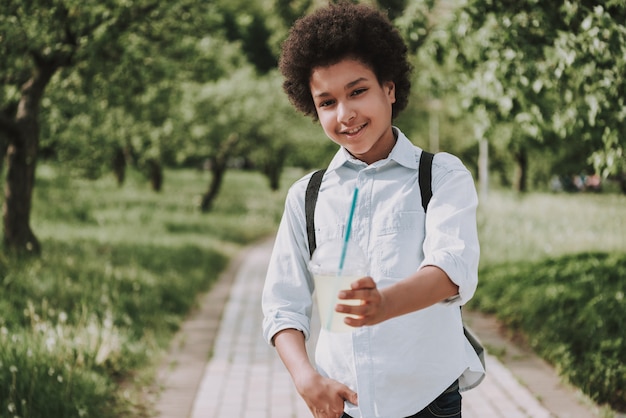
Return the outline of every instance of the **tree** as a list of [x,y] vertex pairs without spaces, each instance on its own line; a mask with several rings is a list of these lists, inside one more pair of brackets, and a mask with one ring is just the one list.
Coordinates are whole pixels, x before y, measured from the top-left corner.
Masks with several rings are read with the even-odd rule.
[[4,245],[14,250],[35,253],[40,252],[40,245],[30,226],[31,199],[35,180],[35,171],[39,149],[39,113],[44,92],[51,79],[61,68],[71,66],[85,57],[86,46],[91,44],[102,45],[111,37],[129,28],[137,17],[147,13],[157,5],[148,3],[133,7],[118,6],[82,7],[78,4],[66,4],[60,1],[50,3],[7,1],[0,6],[0,34],[3,60],[0,69],[1,75],[3,107],[0,113],[0,129],[8,139],[7,158],[8,163],[4,207]]
[[511,125],[508,149],[513,153],[518,166],[517,189],[524,191],[529,150],[554,150],[564,145],[594,150],[579,164],[583,166],[593,162],[595,169],[606,177],[624,172],[624,148],[626,139],[619,135],[625,123],[624,101],[626,65],[626,6],[623,2],[577,1],[542,2],[535,0],[496,2],[488,0],[469,0],[459,11],[449,30],[448,58],[457,64],[460,77],[456,85],[466,108],[474,113],[478,135],[489,135],[497,125]]
[[548,62],[554,71],[557,80],[555,87],[567,105],[557,109],[553,119],[553,128],[560,138],[567,140],[574,138],[593,147],[593,151],[588,158],[597,172],[605,178],[614,177],[621,179],[622,191],[626,194],[626,138],[623,133],[626,122],[626,3],[618,1],[565,3],[560,10],[563,22],[568,25],[570,31],[561,31],[547,53]]
[[[35,171],[40,149],[41,111],[44,92],[54,78],[61,85],[81,88],[73,94],[79,97],[84,94],[91,98],[90,93],[97,92],[103,106],[98,111],[105,112],[112,107],[131,108],[137,104],[136,97],[145,98],[147,94],[145,81],[166,80],[173,73],[201,72],[203,76],[212,71],[210,66],[196,65],[192,68],[175,69],[171,66],[151,65],[162,53],[171,59],[182,51],[187,52],[198,44],[188,40],[196,40],[213,27],[209,18],[220,14],[209,13],[211,6],[201,2],[185,0],[172,4],[150,0],[131,2],[119,0],[75,2],[68,0],[36,1],[27,2],[12,0],[0,4],[0,54],[3,58],[0,65],[0,137],[7,140],[7,171],[4,206],[4,247],[20,252],[39,253],[40,245],[30,226],[31,199],[35,180]],[[98,106],[88,99],[90,106]],[[141,48],[150,44],[153,48]],[[155,111],[149,114],[154,119]]]
[[411,55],[412,63],[415,69],[413,73],[411,95],[408,107],[399,117],[396,122],[413,140],[416,144],[432,151],[444,150],[463,157],[468,166],[478,175],[479,155],[477,136],[466,134],[472,127],[459,103],[457,88],[455,81],[456,64],[451,60],[444,60],[445,50],[442,45],[447,45],[448,35],[446,31],[456,6],[447,1],[422,0],[410,2],[402,15],[395,20],[396,25],[407,41]]
[[288,154],[298,142],[306,141],[310,137],[294,133],[305,124],[312,124],[295,113],[281,89],[281,80],[275,70],[263,76],[258,76],[252,67],[243,67],[230,77],[203,84],[188,85],[185,89],[185,97],[179,110],[180,129],[185,139],[178,144],[178,160],[182,161],[191,156],[208,160],[211,173],[210,183],[202,199],[201,210],[210,211],[220,189],[223,178],[231,162],[238,158],[245,159],[251,162],[269,177],[271,188],[277,188],[280,175]]
[[119,47],[109,46],[105,52],[106,58],[103,63],[98,53],[95,60],[78,63],[72,68],[63,70],[50,84],[46,99],[42,106],[42,145],[49,155],[66,166],[79,170],[79,174],[91,177],[97,177],[109,171],[113,159],[117,168],[130,164],[156,180],[163,174],[156,168],[172,163],[171,137],[177,135],[172,122],[172,110],[178,108],[182,97],[181,86],[188,81],[204,82],[217,79],[231,72],[246,61],[238,46],[224,40],[222,15],[213,3],[209,5],[191,0],[177,2],[165,9],[157,9],[153,16],[135,24],[132,30],[120,35]]
[[[243,151],[255,166],[259,168],[267,177],[270,188],[275,191],[279,189],[281,175],[285,166],[293,162],[304,163],[300,155],[311,157],[322,147],[330,143],[334,145],[323,133],[319,125],[313,122],[310,118],[299,113],[289,102],[282,89],[282,79],[276,70],[257,82],[254,91],[257,96],[258,103],[256,107],[255,126],[250,132],[250,141],[246,141],[249,147]],[[318,164],[323,163],[318,157],[314,163]],[[331,147],[336,150],[336,146]]]
[[209,211],[219,190],[230,159],[235,155],[236,149],[249,137],[248,132],[254,124],[256,105],[255,85],[253,71],[249,66],[234,73],[230,77],[204,84],[190,83],[184,89],[184,96],[179,110],[181,123],[180,128],[188,139],[180,142],[178,149],[179,160],[183,160],[191,156],[208,160],[210,170],[212,174],[210,184],[202,199],[201,211]]

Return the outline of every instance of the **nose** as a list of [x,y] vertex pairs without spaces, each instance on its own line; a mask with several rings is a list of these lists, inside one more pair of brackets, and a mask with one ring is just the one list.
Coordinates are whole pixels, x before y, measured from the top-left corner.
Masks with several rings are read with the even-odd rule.
[[354,108],[347,103],[338,103],[338,113],[337,118],[340,123],[346,124],[352,121],[356,117],[356,112]]

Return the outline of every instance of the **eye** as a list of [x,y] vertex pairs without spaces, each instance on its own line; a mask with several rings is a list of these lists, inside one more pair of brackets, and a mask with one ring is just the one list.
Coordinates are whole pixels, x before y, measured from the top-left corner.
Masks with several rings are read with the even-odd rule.
[[355,89],[352,93],[352,96],[356,96],[362,94],[368,90],[369,89],[362,87],[364,88],[359,88]]
[[327,100],[320,102],[318,105],[319,108],[326,107],[333,105],[336,102],[333,100]]

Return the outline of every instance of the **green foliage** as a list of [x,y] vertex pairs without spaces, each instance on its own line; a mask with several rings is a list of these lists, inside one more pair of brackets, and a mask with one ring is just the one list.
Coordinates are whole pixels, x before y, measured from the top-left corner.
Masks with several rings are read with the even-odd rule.
[[559,373],[599,403],[608,403],[615,409],[624,409],[626,381],[626,342],[623,337],[626,333],[624,321],[626,306],[624,300],[626,269],[626,219],[624,215],[626,195],[584,195],[491,193],[479,206],[478,221],[481,255],[478,290],[468,307],[494,313],[502,319],[510,332],[523,334],[537,352],[557,367]]
[[414,54],[418,51],[428,38],[433,28],[433,23],[430,15],[435,7],[435,0],[423,0],[407,2],[404,0],[386,0],[378,2],[381,8],[387,11],[389,17],[393,20],[395,25],[403,36],[408,47],[410,53]]
[[[149,358],[158,356],[157,345],[176,329],[181,319],[194,303],[197,293],[205,289],[215,276],[206,273],[221,270],[225,264],[225,255],[191,246],[171,247],[130,244],[106,245],[91,240],[67,242],[48,239],[49,249],[40,261],[11,266],[10,272],[3,277],[2,302],[0,306],[3,340],[0,356],[4,368],[0,369],[0,388],[9,394],[0,405],[5,412],[11,403],[16,406],[15,415],[26,417],[117,416],[115,410],[107,411],[115,398],[115,384],[118,379],[129,377],[134,370],[147,365]],[[11,366],[19,371],[11,374]],[[190,266],[181,271],[183,265]]]
[[588,166],[605,177],[622,174],[625,170],[624,137],[620,133],[626,121],[624,97],[626,90],[626,8],[621,2],[541,2],[529,0],[513,4],[483,0],[470,0],[460,9],[441,43],[441,48],[449,52],[447,58],[457,65],[459,77],[455,85],[464,107],[472,112],[476,136],[494,138],[493,127],[504,124],[512,125],[508,146],[514,152],[520,153],[528,149],[557,149],[566,147],[575,150],[560,157],[564,159],[576,157],[581,170]]
[[180,83],[187,81],[202,82],[219,78],[239,67],[246,60],[240,46],[226,40],[223,14],[215,3],[186,0],[169,3],[112,1],[102,2],[80,2],[57,0],[51,2],[4,2],[0,8],[0,35],[3,60],[0,64],[0,106],[4,113],[0,119],[0,131],[6,121],[14,117],[21,86],[37,68],[60,68],[48,85],[41,104],[42,139],[40,144],[45,156],[64,163],[88,177],[96,178],[110,168],[112,156],[118,149],[132,150],[133,158],[128,161],[142,167],[148,159],[165,160],[172,153],[170,138],[173,133],[172,110],[180,105]]
[[270,48],[269,42],[271,35],[270,30],[268,29],[265,16],[258,10],[250,10],[250,4],[246,3],[245,13],[241,7],[236,7],[236,3],[230,1],[223,11],[226,34],[231,41],[240,41],[241,47],[247,58],[249,63],[253,65],[260,74],[264,74],[276,67],[277,59]]
[[407,6],[408,0],[377,0],[376,2],[378,7],[382,10],[386,12],[389,17],[392,21],[403,14]]
[[566,2],[560,11],[565,15],[564,21],[570,25],[570,30],[560,33],[549,52],[548,61],[558,79],[558,86],[568,106],[556,114],[554,120],[554,128],[562,139],[579,136],[583,141],[601,144],[596,147],[590,159],[597,171],[605,177],[626,173],[626,144],[623,134],[623,127],[626,122],[626,23],[626,5],[622,2],[598,2],[587,7]]
[[467,117],[467,112],[461,105],[458,95],[458,87],[455,83],[457,69],[455,62],[441,62],[444,51],[442,45],[447,42],[447,26],[452,17],[452,13],[455,7],[454,2],[444,1],[421,0],[409,2],[402,16],[397,17],[394,22],[408,44],[412,62],[414,67],[410,99],[408,106],[400,115],[395,122],[416,145],[431,151],[446,151],[462,157],[465,163],[477,174],[478,138],[470,133],[474,130],[474,120]]
[[[111,402],[112,382],[108,379],[84,366],[82,361],[93,361],[97,350],[105,346],[99,340],[112,337],[95,325],[89,332],[77,333],[64,327],[39,329],[37,333],[11,331],[4,327],[1,328],[0,341],[2,348],[0,352],[0,386],[1,390],[0,405],[0,416],[5,417],[110,417],[112,411],[107,411],[107,404]],[[82,344],[71,344],[71,338],[82,342]],[[76,352],[80,352],[80,357],[72,356]]]
[[[282,212],[285,189],[272,193],[257,173],[234,171],[226,178],[227,187],[210,217],[197,211],[198,195],[207,180],[207,173],[194,170],[168,171],[165,192],[157,195],[147,190],[142,176],[132,171],[124,188],[119,188],[109,176],[91,182],[72,176],[64,167],[45,164],[39,167],[33,220],[46,247],[40,259],[12,260],[0,257],[0,417],[51,418],[95,417],[102,418],[147,416],[146,405],[141,405],[140,394],[151,382],[154,370],[173,333],[195,304],[199,293],[208,290],[238,248],[273,232]],[[302,171],[288,171],[285,184],[290,184]]]
[[313,0],[273,0],[273,7],[276,13],[281,19],[284,26],[288,28],[292,26],[296,19],[304,15],[311,6]]
[[316,144],[331,142],[324,136],[320,127],[297,113],[288,101],[282,90],[281,79],[276,70],[260,77],[249,67],[244,67],[227,77],[211,83],[186,85],[184,98],[178,111],[180,112],[178,132],[184,133],[176,147],[176,159],[180,164],[188,159],[216,159],[226,148],[231,159],[242,158],[264,171],[270,168],[282,170],[286,162],[302,161],[304,155],[311,156],[310,151],[320,148]]
[[96,178],[109,170],[116,149],[128,149],[129,163],[142,168],[149,159],[173,163],[169,158],[175,151],[172,147],[174,132],[173,109],[179,107],[182,96],[181,83],[190,81],[199,82],[218,79],[241,65],[246,60],[239,47],[225,40],[223,33],[223,20],[215,5],[186,1],[160,6],[132,22],[132,29],[115,35],[120,39],[102,45],[95,41],[85,46],[87,56],[72,67],[63,70],[52,80],[42,103],[42,147],[47,157],[63,163],[91,178]]
[[481,269],[481,280],[480,289],[472,303],[482,310],[496,313],[510,329],[521,330],[536,351],[557,367],[561,375],[580,388],[595,401],[601,404],[608,404],[616,410],[624,410],[626,405],[626,324],[623,319],[626,315],[626,304],[624,300],[624,278],[626,274],[626,255],[622,253],[580,253],[533,263],[523,262],[492,266]]

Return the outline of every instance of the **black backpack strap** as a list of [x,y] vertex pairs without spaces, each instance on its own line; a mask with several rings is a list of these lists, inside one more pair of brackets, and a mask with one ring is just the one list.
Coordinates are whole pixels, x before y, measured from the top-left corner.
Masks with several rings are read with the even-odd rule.
[[305,197],[305,211],[306,225],[310,255],[311,257],[316,248],[316,242],[314,222],[314,213],[318,195],[324,173],[325,173],[326,169],[315,171],[312,175],[307,186]]
[[419,163],[419,182],[421,193],[422,201],[422,205],[425,212],[426,212],[429,203],[432,196],[432,184],[431,186],[432,179],[431,177],[432,165],[434,154],[426,151],[422,151]]

